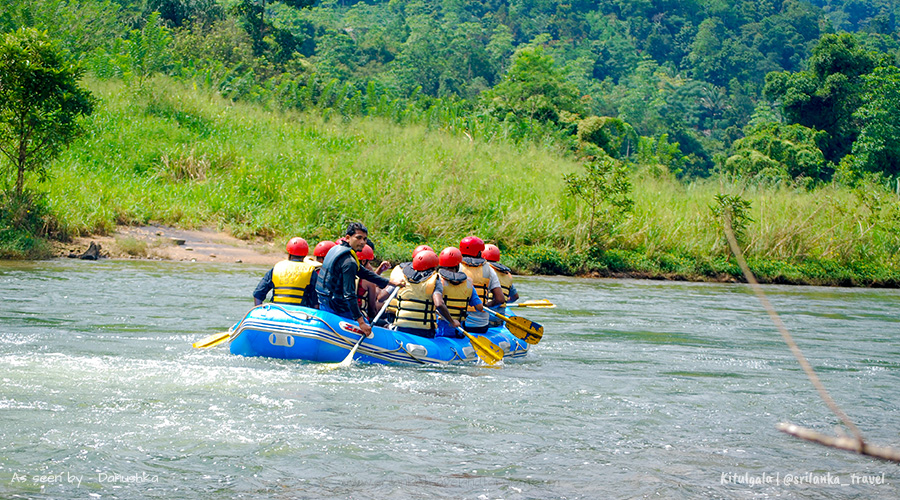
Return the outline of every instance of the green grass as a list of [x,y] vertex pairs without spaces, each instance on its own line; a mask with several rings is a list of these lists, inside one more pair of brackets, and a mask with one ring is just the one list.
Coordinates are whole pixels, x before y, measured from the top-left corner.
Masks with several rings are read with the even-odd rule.
[[52,181],[39,185],[29,177],[29,188],[47,193],[44,199],[58,236],[112,232],[117,224],[163,223],[189,228],[212,227],[246,238],[286,239],[299,234],[312,242],[338,237],[349,220],[364,221],[378,244],[378,257],[404,260],[414,246],[425,241],[437,249],[457,243],[463,235],[476,234],[501,246],[506,261],[524,273],[631,275],[685,279],[723,279],[740,273],[733,258],[729,259],[721,225],[710,210],[718,193],[737,195],[751,202],[750,217],[742,243],[752,267],[763,281],[776,282],[896,286],[900,272],[900,204],[895,194],[875,185],[857,191],[831,185],[809,192],[784,186],[744,185],[714,179],[685,184],[666,176],[634,175],[634,213],[617,220],[604,248],[583,248],[588,229],[580,206],[565,193],[562,175],[582,168],[577,162],[551,147],[472,141],[465,135],[418,126],[401,126],[379,118],[325,119],[312,113],[281,112],[225,100],[207,91],[159,77],[144,94],[136,94],[118,82],[86,82],[102,102],[87,123],[87,132],[52,166]]

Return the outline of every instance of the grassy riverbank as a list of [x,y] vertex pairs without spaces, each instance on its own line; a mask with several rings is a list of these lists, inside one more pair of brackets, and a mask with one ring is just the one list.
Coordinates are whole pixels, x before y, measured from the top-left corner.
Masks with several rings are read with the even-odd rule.
[[[665,175],[633,174],[634,212],[616,222],[601,248],[585,249],[587,227],[579,203],[566,195],[562,174],[579,171],[581,166],[551,146],[481,143],[460,134],[371,118],[327,120],[315,115],[279,112],[224,100],[206,91],[161,78],[140,94],[114,82],[87,82],[101,101],[82,136],[53,167],[51,181],[41,184],[29,178],[29,189],[46,192],[44,226],[58,238],[111,231],[119,224],[159,223],[189,228],[216,227],[242,238],[257,237],[279,240],[298,234],[310,240],[337,237],[349,219],[366,222],[383,258],[405,259],[410,248],[424,241],[438,248],[473,233],[500,244],[506,260],[521,272],[608,275],[617,273],[683,279],[731,279],[740,273],[733,259],[728,259],[721,223],[713,214],[717,194],[735,195],[751,203],[742,242],[752,266],[763,281],[777,282],[897,286],[900,281],[900,211],[896,194],[878,185],[855,190],[831,186],[809,192],[781,186],[747,186],[715,179],[685,184]],[[7,243],[6,256],[16,256],[16,248]]]

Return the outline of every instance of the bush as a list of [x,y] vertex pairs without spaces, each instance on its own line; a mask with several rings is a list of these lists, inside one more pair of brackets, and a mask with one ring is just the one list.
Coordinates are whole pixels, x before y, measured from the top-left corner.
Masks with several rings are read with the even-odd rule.
[[571,275],[572,271],[565,258],[557,249],[545,246],[535,246],[525,248],[522,252],[513,254],[509,260],[508,264],[514,269],[518,271],[534,274],[551,275]]
[[14,191],[9,190],[0,193],[0,258],[7,259],[29,259],[49,257],[51,252],[48,243],[42,238],[48,231],[52,224],[49,210],[42,195],[36,194],[26,190],[22,195],[16,195]]

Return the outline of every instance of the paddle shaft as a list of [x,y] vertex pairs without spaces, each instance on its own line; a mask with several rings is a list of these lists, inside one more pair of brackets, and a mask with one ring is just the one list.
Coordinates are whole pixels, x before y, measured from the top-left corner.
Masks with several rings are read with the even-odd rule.
[[[386,310],[389,304],[399,291],[400,287],[395,287],[375,317],[372,321],[372,327],[377,322]],[[340,363],[344,365],[350,364],[355,353],[362,342],[366,337],[364,334],[360,334],[360,337],[348,354],[348,356]]]
[[546,299],[537,299],[535,300],[531,300],[515,303],[505,303],[506,307],[520,307],[543,308],[554,308],[557,306],[555,304]]

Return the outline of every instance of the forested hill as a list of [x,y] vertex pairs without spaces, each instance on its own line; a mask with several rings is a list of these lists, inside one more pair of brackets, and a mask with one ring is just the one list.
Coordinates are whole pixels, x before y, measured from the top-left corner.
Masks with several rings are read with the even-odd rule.
[[[758,121],[780,121],[779,110],[769,103],[785,96],[764,94],[766,75],[773,72],[801,72],[823,35],[844,31],[855,32],[854,44],[886,55],[895,65],[900,53],[897,25],[900,4],[890,0],[741,1],[699,0],[582,0],[392,0],[388,1],[232,0],[9,0],[0,10],[0,29],[7,32],[24,25],[45,29],[88,63],[89,70],[101,77],[127,76],[136,72],[160,72],[199,79],[230,98],[277,104],[286,108],[329,107],[346,114],[386,111],[374,103],[403,101],[424,109],[442,108],[440,120],[465,115],[470,135],[480,132],[474,121],[486,116],[504,125],[502,136],[516,140],[527,136],[554,135],[563,140],[574,135],[578,120],[591,116],[616,118],[637,136],[656,137],[677,145],[677,164],[668,166],[678,174],[707,175],[721,154],[720,167],[755,115]],[[519,53],[535,48],[537,56],[514,68]],[[523,80],[538,79],[527,89],[509,78],[511,67]],[[147,20],[167,28],[155,38],[147,30]],[[849,149],[848,145],[834,155],[824,154],[835,166]]]
[[[113,231],[117,224],[162,224],[227,228],[235,235],[276,239],[299,234],[311,239],[333,238],[348,220],[365,220],[381,238],[379,253],[400,260],[417,244],[447,245],[471,233],[497,243],[516,270],[546,273],[636,272],[649,276],[722,278],[740,275],[722,236],[729,225],[763,281],[896,285],[900,282],[900,38],[897,27],[900,4],[891,0],[763,1],[396,0],[355,2],[348,0],[5,0],[0,5],[0,92],[26,88],[17,80],[53,84],[50,74],[81,80],[31,102],[44,141],[30,139],[10,97],[0,100],[0,145],[5,187],[0,193],[0,256],[34,255],[40,239]],[[33,162],[10,153],[49,144]]]

